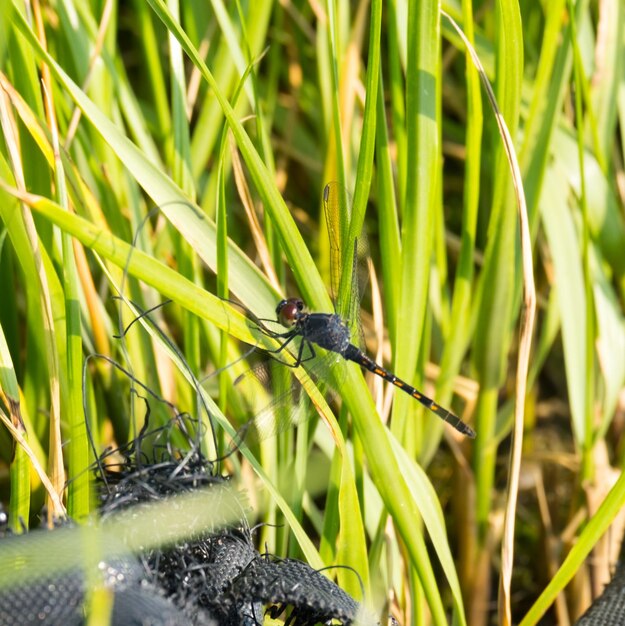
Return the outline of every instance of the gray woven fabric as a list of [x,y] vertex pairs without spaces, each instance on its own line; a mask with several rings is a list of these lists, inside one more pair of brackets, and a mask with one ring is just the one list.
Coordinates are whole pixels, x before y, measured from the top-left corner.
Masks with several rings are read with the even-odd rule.
[[80,575],[75,573],[65,575],[58,580],[44,579],[28,585],[0,591],[0,626],[14,626],[20,624],[27,626],[38,624],[64,624],[71,626],[82,624],[83,620],[82,609],[84,594]]
[[[95,581],[114,592],[111,624],[122,626],[187,626],[190,618],[164,596],[163,592],[144,581],[143,570],[138,560],[132,557],[116,558],[106,561],[102,561],[89,573],[82,568],[71,567],[73,553],[80,561],[81,547],[77,541],[78,534],[65,532],[63,528],[57,532],[40,530],[20,536],[11,535],[0,540],[0,559],[2,570],[2,585],[0,589],[0,626],[32,626],[44,624],[63,626],[80,626],[85,623],[84,605],[88,579]],[[207,617],[201,623],[207,626],[215,626]],[[64,565],[60,571],[55,571],[54,565],[60,563]],[[39,546],[46,549],[37,550]]]
[[625,566],[621,565],[617,569],[616,573],[603,592],[593,603],[586,612],[577,622],[577,626],[621,626],[625,625]]
[[291,559],[274,561],[263,557],[255,559],[233,583],[233,594],[256,599],[264,603],[274,604],[273,616],[277,616],[283,607],[292,606],[293,610],[289,617],[290,622],[305,625],[323,622],[330,616],[344,623],[350,623],[355,619],[359,606],[357,602],[331,581],[305,563]]
[[[6,572],[29,571],[23,578],[0,575],[0,626],[24,625],[81,626],[85,623],[85,602],[87,582],[103,584],[115,594],[111,624],[117,626],[253,626],[262,625],[264,608],[274,617],[287,610],[285,624],[304,626],[320,623],[352,624],[357,618],[359,604],[327,578],[304,563],[296,560],[279,560],[258,553],[252,543],[251,534],[241,509],[240,521],[225,528],[215,527],[175,545],[147,549],[134,556],[118,551],[114,543],[102,550],[107,555],[98,564],[96,572],[85,573],[79,533],[73,528],[32,533],[0,539],[0,564]],[[213,475],[212,466],[198,453],[178,456],[167,445],[167,455],[149,464],[143,456],[140,467],[128,454],[121,466],[100,473],[100,510],[102,519],[113,518],[118,512],[136,509],[169,496],[217,485],[220,489],[228,479]]]

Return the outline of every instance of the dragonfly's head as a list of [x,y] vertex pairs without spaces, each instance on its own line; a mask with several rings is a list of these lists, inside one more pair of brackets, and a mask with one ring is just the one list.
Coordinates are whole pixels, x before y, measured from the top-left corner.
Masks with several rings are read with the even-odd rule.
[[297,322],[300,315],[304,309],[304,302],[299,298],[287,298],[289,299],[284,299],[276,306],[276,313],[278,321],[283,325],[287,327],[291,327]]

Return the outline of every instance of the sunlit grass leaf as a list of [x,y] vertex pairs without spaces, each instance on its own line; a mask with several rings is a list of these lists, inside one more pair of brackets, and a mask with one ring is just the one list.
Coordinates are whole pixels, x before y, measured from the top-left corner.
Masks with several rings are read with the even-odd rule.
[[541,213],[542,221],[549,244],[553,263],[554,277],[558,285],[558,294],[564,352],[564,357],[567,374],[566,378],[575,435],[580,443],[585,437],[585,373],[583,368],[585,349],[584,336],[578,330],[585,327],[585,298],[584,294],[579,240],[569,203],[570,197],[562,191],[567,189],[567,182],[560,167],[555,164],[549,170],[549,185],[544,186],[541,198]]

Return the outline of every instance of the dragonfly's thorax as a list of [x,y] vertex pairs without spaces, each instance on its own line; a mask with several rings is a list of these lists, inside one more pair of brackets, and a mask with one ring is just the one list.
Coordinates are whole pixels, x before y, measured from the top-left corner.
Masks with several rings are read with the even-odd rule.
[[298,298],[289,298],[281,301],[276,308],[276,313],[278,321],[298,335],[305,341],[313,343],[327,350],[344,355],[350,344],[350,329],[343,319],[338,314],[322,313],[309,313],[304,310],[304,302]]
[[343,355],[350,345],[350,329],[339,315],[335,314],[321,313],[303,313],[298,316],[296,325],[303,339],[311,342],[327,350],[335,352]]

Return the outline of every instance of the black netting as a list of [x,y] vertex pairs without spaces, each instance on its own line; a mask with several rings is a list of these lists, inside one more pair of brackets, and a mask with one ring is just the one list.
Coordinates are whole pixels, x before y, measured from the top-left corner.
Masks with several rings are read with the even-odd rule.
[[[239,500],[223,500],[227,510],[218,511],[206,529],[172,545],[146,548],[133,555],[111,543],[104,543],[104,557],[99,560],[95,572],[87,571],[81,552],[80,533],[74,528],[36,532],[0,539],[0,567],[5,568],[5,576],[0,575],[0,626],[47,624],[62,626],[85,624],[87,589],[102,585],[113,593],[112,625],[177,626],[182,624],[200,626],[255,626],[263,622],[264,610],[274,617],[284,612],[285,624],[305,626],[320,623],[352,624],[358,616],[360,605],[330,580],[304,563],[296,560],[280,560],[261,554],[254,548],[245,518],[245,509]],[[100,510],[104,525],[122,511],[135,513],[155,502],[161,502],[171,496],[200,489],[222,488],[229,480],[212,474],[212,466],[196,451],[178,452],[167,439],[166,445],[153,448],[157,452],[148,457],[131,447],[117,466],[105,470],[101,464],[98,475]],[[18,576],[6,572],[24,572],[23,580]],[[159,519],[153,519],[154,527],[159,527]]]

